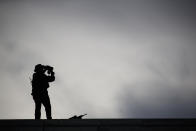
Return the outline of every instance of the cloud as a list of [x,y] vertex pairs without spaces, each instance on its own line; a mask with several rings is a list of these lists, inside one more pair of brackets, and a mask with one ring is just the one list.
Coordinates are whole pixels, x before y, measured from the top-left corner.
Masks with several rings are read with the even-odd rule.
[[119,112],[121,113],[121,117],[130,118],[194,118],[195,116],[195,111],[196,107],[194,103],[195,95],[196,91],[194,87],[190,87],[186,86],[187,87],[172,86],[167,82],[160,82],[151,81],[153,82],[143,83],[139,83],[126,86],[122,92],[121,91],[121,95],[119,98]]
[[[130,1],[126,0],[120,1],[112,1],[108,0],[100,1],[93,1],[89,0],[79,1],[46,1],[1,1],[0,6],[0,27],[3,27],[0,31],[0,81],[1,85],[0,90],[1,118],[33,118],[34,103],[30,94],[31,90],[29,79],[33,72],[34,66],[39,63],[54,66],[54,70],[56,75],[56,80],[49,89],[51,100],[54,118],[67,118],[73,115],[78,114],[87,113],[89,118],[118,117],[189,117],[194,116],[194,104],[196,68],[195,52],[196,48],[195,43],[195,11],[194,1],[157,1]],[[182,108],[180,111],[174,111],[178,108]]]

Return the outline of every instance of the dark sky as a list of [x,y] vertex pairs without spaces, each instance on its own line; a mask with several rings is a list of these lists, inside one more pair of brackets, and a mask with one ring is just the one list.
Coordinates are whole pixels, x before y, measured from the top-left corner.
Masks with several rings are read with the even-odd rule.
[[[49,92],[51,99],[53,118],[67,118],[73,115],[87,113],[87,118],[141,118],[196,117],[196,108],[195,104],[196,96],[196,11],[195,7],[196,3],[194,0],[57,0],[53,1],[41,0],[0,0],[0,62],[0,119],[25,118],[33,118],[34,112],[34,104],[31,95],[31,87],[29,77],[33,75],[34,66],[39,63],[54,66],[54,70],[56,74],[56,81],[50,84]],[[42,117],[45,117],[44,108]]]

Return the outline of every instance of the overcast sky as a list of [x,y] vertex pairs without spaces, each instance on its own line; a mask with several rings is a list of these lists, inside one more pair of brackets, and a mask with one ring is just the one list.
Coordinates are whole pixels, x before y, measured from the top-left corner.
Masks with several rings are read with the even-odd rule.
[[[51,99],[53,119],[59,119],[68,118],[72,116],[87,113],[87,118],[160,118],[173,117],[177,118],[184,117],[188,118],[192,117],[196,117],[196,24],[196,2],[189,0],[61,0],[50,1],[36,0],[0,0],[0,119],[34,119],[34,103],[31,94],[31,87],[29,77],[33,75],[34,65],[39,64],[50,65],[54,67],[56,77],[56,81],[50,84],[49,93]],[[42,118],[45,118],[45,111],[42,107]]]

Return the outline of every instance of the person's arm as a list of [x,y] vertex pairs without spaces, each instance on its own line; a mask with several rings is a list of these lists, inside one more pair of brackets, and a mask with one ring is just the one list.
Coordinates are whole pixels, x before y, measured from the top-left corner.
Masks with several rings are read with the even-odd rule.
[[53,82],[55,80],[54,71],[53,73],[52,71],[50,76],[47,76],[48,83],[49,82]]

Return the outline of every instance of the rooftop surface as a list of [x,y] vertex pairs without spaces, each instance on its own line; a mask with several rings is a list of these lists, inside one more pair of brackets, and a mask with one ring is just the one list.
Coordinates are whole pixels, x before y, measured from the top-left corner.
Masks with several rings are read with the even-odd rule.
[[63,119],[43,120],[21,119],[18,119],[14,120],[0,120],[0,131],[169,131],[196,131],[196,119],[75,119],[69,120],[71,119]]

